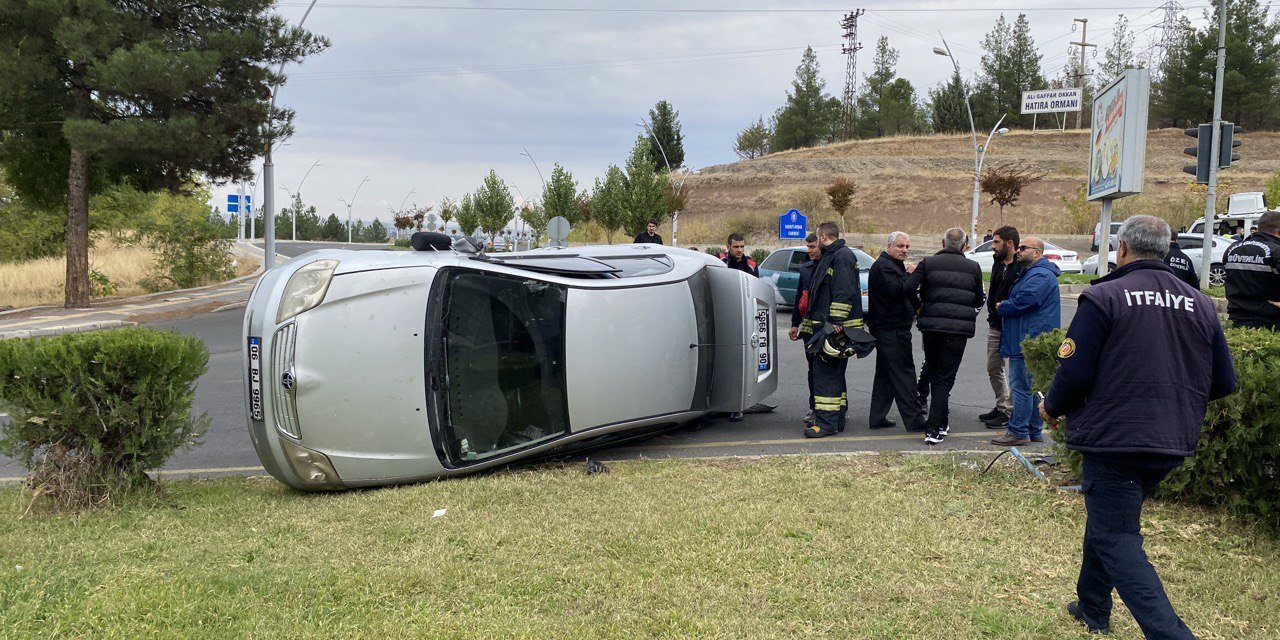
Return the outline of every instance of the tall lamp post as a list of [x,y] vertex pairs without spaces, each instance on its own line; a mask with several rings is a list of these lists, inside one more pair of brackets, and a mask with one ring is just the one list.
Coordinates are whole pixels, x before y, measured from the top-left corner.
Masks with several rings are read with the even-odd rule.
[[296,218],[298,209],[301,205],[300,198],[301,188],[312,170],[321,164],[319,158],[308,170],[300,181],[295,191],[291,192],[282,184],[280,188],[285,191],[290,196],[292,213],[291,218],[292,227],[291,240],[297,242],[296,231]]
[[348,219],[347,223],[348,229],[348,243],[352,243],[352,207],[360,189],[366,182],[370,181],[370,177],[366,176],[357,187],[349,202],[341,197],[339,199],[346,207],[348,211]]
[[[273,268],[275,261],[275,230],[274,193],[275,187],[272,154],[273,140],[269,137],[265,146],[263,174],[264,190],[263,200],[265,252],[263,267],[265,271]],[[271,96],[269,114],[273,114],[279,87],[274,85],[271,88]],[[317,0],[312,0],[298,24],[300,29],[316,4]],[[277,69],[277,76],[282,75],[283,61]],[[295,241],[296,239],[296,221],[295,223]]]
[[[964,94],[966,107],[971,128],[974,162],[974,182],[971,209],[971,226],[969,236],[971,240],[975,237],[979,210],[980,186],[980,174],[986,151],[991,139],[996,135],[1009,132],[1007,128],[1000,128],[1000,123],[1004,120],[1002,116],[988,137],[986,143],[980,147],[977,141],[976,127],[974,123],[969,92],[961,78],[961,87]],[[944,38],[939,34],[944,46],[933,48],[933,52],[937,55],[948,57],[951,61],[957,77],[960,77],[960,69]]]

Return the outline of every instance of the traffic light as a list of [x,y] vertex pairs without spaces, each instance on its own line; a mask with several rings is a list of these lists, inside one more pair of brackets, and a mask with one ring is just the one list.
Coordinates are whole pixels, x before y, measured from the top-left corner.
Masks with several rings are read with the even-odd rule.
[[1242,127],[1228,122],[1221,122],[1221,130],[1220,153],[1219,168],[1228,168],[1233,161],[1237,161],[1241,159],[1240,153],[1231,153],[1233,149],[1242,145],[1242,141],[1235,139],[1235,136],[1243,133]]
[[1184,153],[1196,159],[1196,164],[1184,166],[1183,171],[1196,177],[1196,183],[1207,184],[1209,180],[1211,149],[1212,124],[1201,124],[1197,127],[1184,130],[1185,135],[1197,138],[1197,146],[1184,148]]

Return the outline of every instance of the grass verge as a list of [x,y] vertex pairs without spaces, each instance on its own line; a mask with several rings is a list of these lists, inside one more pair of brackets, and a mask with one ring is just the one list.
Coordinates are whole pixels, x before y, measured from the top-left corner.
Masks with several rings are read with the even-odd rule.
[[[587,477],[578,467],[551,466],[399,488],[328,495],[302,495],[262,477],[179,481],[168,484],[167,507],[137,507],[77,517],[17,519],[17,489],[1,492],[0,539],[0,613],[6,637],[265,638],[425,637],[430,638],[1085,638],[1061,607],[1073,594],[1084,517],[1081,498],[1040,485],[1006,458],[984,477],[970,460],[889,454],[875,457],[804,457],[740,461],[611,462],[612,473]],[[1146,513],[1147,548],[1181,614],[1201,638],[1273,638],[1280,628],[1280,558],[1276,544],[1212,512],[1155,502]],[[1117,601],[1114,638],[1141,638],[1141,632]]]

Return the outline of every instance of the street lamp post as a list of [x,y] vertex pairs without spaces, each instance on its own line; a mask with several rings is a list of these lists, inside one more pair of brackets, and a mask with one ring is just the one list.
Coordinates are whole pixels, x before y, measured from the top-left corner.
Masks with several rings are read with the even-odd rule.
[[322,163],[318,159],[308,170],[300,181],[295,191],[291,192],[287,189],[287,186],[281,185],[280,188],[285,191],[290,196],[291,202],[291,219],[292,227],[291,240],[297,242],[296,225],[296,217],[301,204],[300,198],[301,188],[312,170]]
[[341,197],[338,198],[346,207],[348,211],[348,243],[352,243],[352,207],[360,189],[366,182],[370,181],[370,177],[366,176],[357,187],[350,201],[345,200]]
[[[979,207],[981,166],[985,156],[986,145],[979,149],[976,134],[976,129],[972,112],[969,92],[962,79],[960,83],[965,98],[965,102],[971,129],[974,160],[974,186],[971,209],[971,220],[970,239],[976,234],[976,230]],[[935,47],[932,51],[937,55],[948,57],[951,61],[957,77],[960,77],[960,69],[943,36],[939,33],[943,43],[943,48]],[[991,138],[998,133],[1006,133],[1007,129],[999,130],[999,121],[987,140],[988,144]],[[1004,120],[1002,115],[1000,121]]]

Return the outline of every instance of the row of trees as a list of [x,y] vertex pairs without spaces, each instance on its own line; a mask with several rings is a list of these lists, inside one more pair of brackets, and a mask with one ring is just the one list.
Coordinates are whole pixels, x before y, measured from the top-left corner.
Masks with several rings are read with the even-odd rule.
[[[281,209],[276,218],[275,233],[276,240],[290,240],[294,238],[294,216],[296,216],[296,239],[304,241],[323,241],[346,242],[348,238],[347,224],[332,212],[322,219],[315,206],[304,206],[299,196],[295,195],[291,207]],[[355,242],[377,243],[387,241],[390,235],[388,229],[378,218],[368,225],[362,220],[354,220],[350,238]],[[210,220],[220,228],[219,237],[231,239],[238,237],[239,217],[234,214],[225,219],[215,211],[210,214]],[[246,226],[246,234],[251,227],[258,237],[262,237],[265,229],[263,215],[255,215],[252,227]]]
[[[876,43],[870,72],[862,77],[853,114],[845,114],[842,101],[826,93],[814,50],[805,50],[785,102],[767,122],[762,116],[738,133],[734,148],[740,157],[753,158],[767,153],[845,140],[924,132],[967,132],[971,128],[964,98],[967,91],[977,127],[991,127],[1003,114],[1007,127],[1029,127],[1033,116],[1020,114],[1022,91],[1080,86],[1080,58],[1072,53],[1057,76],[1048,79],[1042,68],[1043,57],[1035,43],[1025,13],[1010,22],[1002,13],[981,43],[983,55],[971,81],[954,72],[947,82],[928,90],[922,99],[909,81],[896,75],[899,54],[883,35]],[[1280,126],[1280,14],[1270,18],[1260,0],[1229,0],[1228,7],[1224,118],[1250,129],[1268,129]],[[1217,40],[1216,4],[1202,27],[1195,27],[1185,16],[1177,26],[1177,40],[1153,69],[1151,126],[1183,126],[1211,119]],[[1112,41],[1097,64],[1085,73],[1085,103],[1080,119],[1081,126],[1089,126],[1090,98],[1126,68],[1151,65],[1153,47],[1139,53],[1128,19],[1121,15],[1112,29]]]

